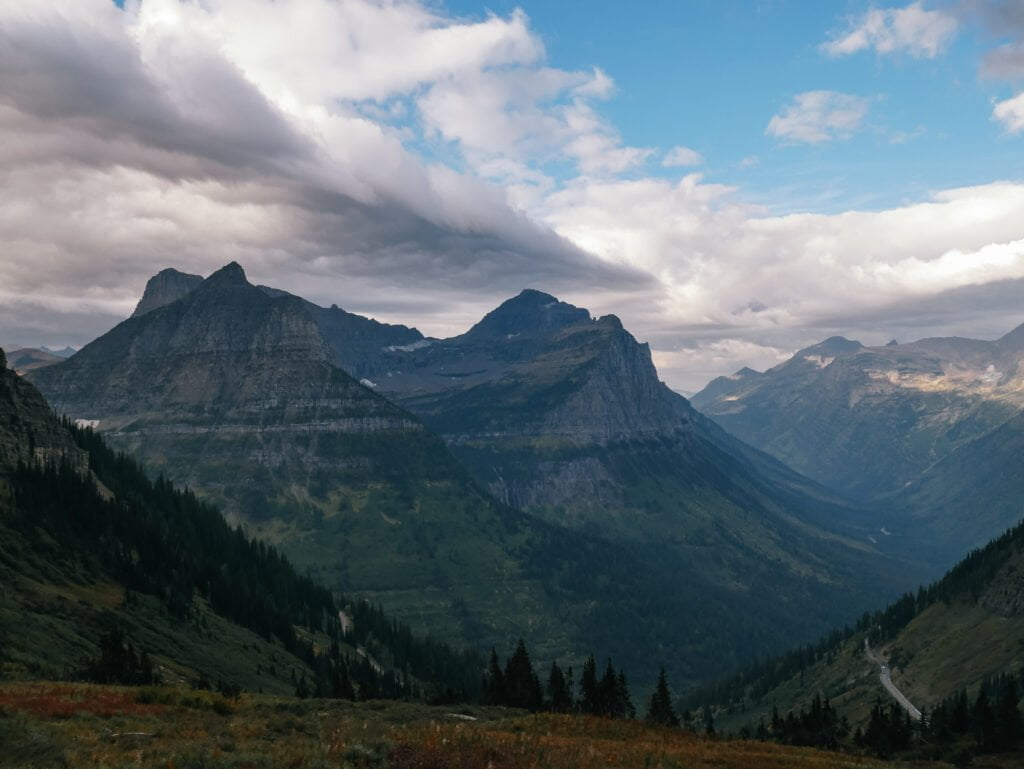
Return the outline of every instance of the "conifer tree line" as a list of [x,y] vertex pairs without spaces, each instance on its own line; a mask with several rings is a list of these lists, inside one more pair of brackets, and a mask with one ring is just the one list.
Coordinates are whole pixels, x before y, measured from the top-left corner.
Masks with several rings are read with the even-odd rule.
[[923,740],[932,747],[932,753],[939,757],[954,757],[967,751],[978,754],[1020,751],[1024,732],[1020,709],[1020,696],[1024,688],[1024,670],[1015,674],[1003,674],[987,677],[980,685],[976,696],[970,697],[965,689],[943,700],[930,711],[924,712],[919,728]]
[[[544,684],[535,670],[524,641],[520,640],[503,666],[496,650],[492,648],[489,662],[482,682],[483,702],[487,704],[521,708],[536,712],[543,710],[558,713],[576,713],[611,718],[636,718],[637,713],[632,701],[626,676],[622,670],[617,670],[609,658],[601,673],[592,653],[581,666],[578,683],[571,666],[565,671],[553,661]],[[680,721],[674,710],[663,666],[657,687],[648,704],[646,719],[649,723],[679,727]]]
[[965,688],[922,713],[922,718],[917,722],[895,702],[884,703],[879,696],[872,708],[867,723],[851,733],[848,719],[839,717],[827,698],[815,694],[809,710],[791,711],[783,718],[774,707],[768,724],[761,718],[754,732],[748,727],[741,730],[740,736],[775,741],[785,744],[835,750],[841,748],[859,750],[885,758],[894,757],[965,762],[973,755],[992,753],[1019,753],[1024,745],[1024,722],[1020,709],[1020,695],[1024,687],[1024,670],[1014,674],[1002,674],[986,677],[973,698]]
[[[91,476],[84,476],[68,465],[19,463],[10,476],[10,513],[3,521],[41,551],[54,550],[53,557],[84,557],[96,568],[124,584],[127,591],[158,597],[172,617],[185,622],[195,618],[197,597],[206,600],[215,612],[281,645],[316,672],[314,680],[304,682],[307,693],[328,696],[370,696],[476,701],[483,659],[473,652],[457,651],[442,643],[417,637],[411,630],[364,601],[336,601],[329,589],[297,573],[281,552],[229,525],[217,509],[162,478],[151,480],[134,460],[111,450],[96,432],[62,422],[88,455],[91,471],[112,494],[102,495]],[[116,626],[100,640],[100,656],[83,664],[81,675],[102,682],[143,683],[147,676],[131,659],[141,654]],[[319,649],[296,633],[296,627],[328,636],[331,648]],[[341,645],[365,649],[380,663],[375,667],[368,658],[344,654]],[[343,632],[339,612],[342,607],[352,620]]]
[[884,705],[880,699],[875,702],[865,729],[858,728],[853,736],[853,744],[883,758],[899,755],[909,758],[923,758],[935,760],[952,760],[960,764],[968,762],[973,755],[992,753],[1020,753],[1024,736],[1019,700],[1024,673],[990,676],[980,685],[976,696],[971,697],[965,688],[922,713],[921,721],[913,721],[908,714],[894,702]]
[[598,675],[596,662],[592,654],[581,668],[578,692],[572,668],[564,673],[556,661],[552,665],[544,687],[535,671],[524,641],[520,638],[513,653],[502,667],[497,652],[493,648],[483,680],[483,701],[487,704],[521,708],[533,711],[546,710],[565,713],[575,712],[608,717],[635,717],[635,710],[631,700],[625,674],[616,670],[609,658],[602,676]]
[[864,613],[856,623],[833,631],[816,643],[803,645],[786,653],[757,660],[739,671],[688,691],[683,701],[685,707],[699,709],[706,705],[725,707],[763,703],[766,696],[774,688],[820,662],[829,662],[842,650],[845,643],[858,634],[865,635],[873,646],[893,639],[919,614],[934,604],[962,600],[977,602],[998,571],[1010,558],[1019,557],[1024,545],[1024,521],[981,548],[973,550],[944,576],[933,584],[905,594],[882,610]]
[[756,737],[761,740],[772,740],[787,745],[816,747],[823,749],[837,750],[850,733],[850,724],[845,717],[840,718],[827,697],[823,699],[819,694],[815,694],[808,710],[801,709],[797,712],[790,711],[785,717],[781,717],[777,708],[773,708],[768,725],[763,718],[759,721],[756,732]]

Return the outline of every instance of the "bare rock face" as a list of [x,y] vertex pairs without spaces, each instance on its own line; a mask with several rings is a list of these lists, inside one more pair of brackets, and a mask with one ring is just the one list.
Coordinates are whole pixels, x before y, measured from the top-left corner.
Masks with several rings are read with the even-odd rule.
[[185,273],[169,267],[148,280],[143,296],[137,305],[131,317],[138,317],[178,300],[185,296],[200,285],[203,281],[202,276]]
[[[133,453],[181,483],[208,490],[231,513],[245,510],[245,499],[331,473],[343,454],[351,466],[372,464],[372,456],[342,447],[369,435],[403,436],[422,432],[422,425],[413,417],[361,385],[332,363],[334,353],[302,299],[286,294],[272,296],[248,282],[242,268],[234,262],[217,271],[183,297],[126,320],[64,363],[29,374],[58,411],[96,425],[114,445]],[[274,457],[274,478],[262,477],[256,468],[267,465],[266,457]]]

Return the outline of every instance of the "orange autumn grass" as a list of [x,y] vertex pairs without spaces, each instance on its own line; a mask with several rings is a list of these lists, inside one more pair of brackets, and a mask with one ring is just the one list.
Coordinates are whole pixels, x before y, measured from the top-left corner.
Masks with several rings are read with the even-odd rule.
[[860,757],[753,741],[708,739],[676,730],[648,727],[639,723],[574,716],[539,715],[484,725],[464,724],[437,724],[413,727],[396,733],[389,757],[391,769],[584,769],[653,769],[657,768],[716,769],[866,769],[877,766],[891,769],[894,765]]
[[156,715],[164,710],[163,705],[139,703],[137,691],[115,687],[84,686],[64,683],[38,683],[12,686],[0,688],[0,710],[7,709],[44,719],[65,718],[82,713],[107,717],[115,715]]
[[331,701],[248,695],[229,702],[212,693],[169,688],[138,689],[90,685],[35,682],[0,684],[0,743],[11,742],[0,755],[0,764],[43,769],[58,765],[77,769],[133,765],[170,767],[201,766],[207,769],[329,769],[723,769],[893,769],[898,765],[855,756],[749,741],[707,739],[675,729],[652,728],[637,722],[551,714],[530,715],[498,708],[474,707],[454,714],[451,707],[431,707],[416,703]]

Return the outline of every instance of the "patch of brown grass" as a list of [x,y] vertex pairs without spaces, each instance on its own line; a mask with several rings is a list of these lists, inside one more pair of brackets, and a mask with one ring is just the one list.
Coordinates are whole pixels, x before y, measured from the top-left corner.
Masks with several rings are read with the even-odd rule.
[[0,689],[0,708],[44,719],[68,718],[78,714],[89,714],[104,717],[117,715],[132,716],[144,716],[160,714],[165,709],[163,705],[138,703],[135,692],[121,688],[57,683],[26,683],[6,686]]
[[752,741],[708,739],[676,730],[650,728],[638,723],[569,716],[543,715],[494,725],[440,724],[412,728],[395,735],[395,743],[389,754],[389,766],[394,769],[632,769],[793,769],[862,769],[891,766],[866,758]]

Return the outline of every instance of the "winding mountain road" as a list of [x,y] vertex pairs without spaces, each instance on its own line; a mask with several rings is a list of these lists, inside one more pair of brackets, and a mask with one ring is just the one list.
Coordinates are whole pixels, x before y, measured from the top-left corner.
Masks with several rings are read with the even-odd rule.
[[868,643],[867,639],[865,639],[865,651],[867,656],[871,661],[880,666],[880,670],[879,679],[883,686],[890,694],[910,716],[913,720],[920,720],[922,716],[921,711],[915,707],[891,680],[891,672],[886,661],[878,655],[873,652]]

